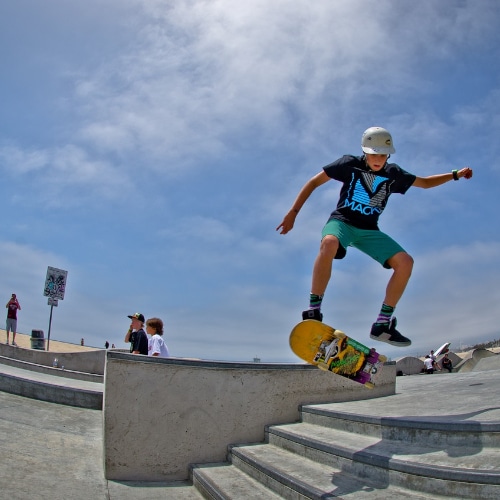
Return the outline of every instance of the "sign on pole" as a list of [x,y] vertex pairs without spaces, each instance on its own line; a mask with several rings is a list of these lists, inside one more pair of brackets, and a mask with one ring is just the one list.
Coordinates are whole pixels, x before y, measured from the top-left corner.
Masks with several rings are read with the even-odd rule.
[[55,268],[48,266],[47,273],[44,290],[44,296],[47,296],[53,299],[62,300],[64,299],[65,289],[66,287],[67,271]]
[[44,296],[48,296],[48,303],[51,307],[50,312],[49,326],[47,344],[47,352],[49,348],[51,328],[53,307],[58,305],[58,299],[63,301],[66,287],[67,271],[48,266],[46,279],[44,289]]

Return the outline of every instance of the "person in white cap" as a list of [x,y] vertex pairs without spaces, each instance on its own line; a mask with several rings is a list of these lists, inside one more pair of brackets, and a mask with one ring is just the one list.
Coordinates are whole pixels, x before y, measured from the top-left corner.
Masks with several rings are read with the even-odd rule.
[[388,163],[389,156],[395,152],[391,134],[383,127],[370,127],[362,135],[361,144],[363,156],[346,155],[326,166],[303,186],[292,206],[276,230],[285,235],[293,228],[297,215],[314,190],[332,179],[342,182],[338,203],[324,227],[319,251],[313,269],[309,308],[302,313],[302,318],[322,321],[321,305],[331,274],[333,259],[344,259],[348,247],[354,247],[368,255],[392,272],[379,315],[371,327],[370,338],[398,346],[409,346],[412,342],[396,329],[396,318],[392,317],[396,306],[404,292],[413,268],[413,259],[396,241],[378,229],[378,221],[387,204],[390,195],[394,193],[404,194],[410,187],[433,188],[452,180],[471,179],[473,172],[469,167],[426,177],[419,177],[404,170],[395,163]]

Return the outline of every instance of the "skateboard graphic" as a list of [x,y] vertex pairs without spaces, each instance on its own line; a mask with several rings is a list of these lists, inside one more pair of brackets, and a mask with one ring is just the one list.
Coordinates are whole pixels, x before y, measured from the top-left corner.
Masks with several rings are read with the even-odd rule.
[[317,320],[308,319],[301,322],[294,327],[290,335],[290,347],[297,356],[308,363],[314,365],[323,370],[332,372],[360,383],[368,388],[372,388],[376,385],[372,377],[382,369],[383,364],[387,361],[386,356],[377,353],[375,349],[369,348],[349,337],[344,332],[335,329]]

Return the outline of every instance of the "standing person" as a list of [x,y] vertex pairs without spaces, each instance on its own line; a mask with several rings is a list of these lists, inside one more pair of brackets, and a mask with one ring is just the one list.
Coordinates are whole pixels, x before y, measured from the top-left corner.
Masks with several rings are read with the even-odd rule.
[[105,349],[108,349],[109,347],[109,343],[106,339],[105,344]]
[[343,259],[349,246],[359,249],[385,267],[392,270],[379,315],[371,327],[370,338],[398,346],[411,346],[411,340],[403,336],[396,328],[396,318],[392,317],[397,304],[402,296],[411,274],[413,266],[413,258],[396,242],[386,234],[379,230],[378,221],[392,193],[404,194],[410,187],[433,188],[453,180],[472,177],[473,171],[467,167],[458,170],[426,177],[419,177],[407,172],[394,163],[388,163],[389,156],[395,152],[391,134],[382,127],[371,127],[363,133],[361,141],[363,156],[346,155],[326,166],[303,186],[291,208],[277,228],[283,234],[287,234],[293,227],[298,213],[314,190],[332,179],[342,182],[338,204],[324,227],[319,251],[313,268],[309,307],[302,315],[303,319],[314,319],[322,321],[321,305],[331,274],[333,259]]
[[148,339],[146,334],[143,328],[145,320],[143,314],[140,313],[136,313],[127,317],[131,319],[131,324],[128,331],[125,336],[125,341],[126,343],[130,342],[130,352],[136,354],[148,355]]
[[148,356],[166,357],[170,356],[168,348],[163,339],[163,321],[158,318],[149,318],[146,323],[146,330],[148,334],[152,336],[149,345],[149,349]]
[[17,346],[15,340],[17,329],[17,311],[22,309],[17,299],[16,294],[13,293],[10,299],[6,305],[7,310],[6,328],[7,346],[9,343],[9,332],[12,331],[12,345]]

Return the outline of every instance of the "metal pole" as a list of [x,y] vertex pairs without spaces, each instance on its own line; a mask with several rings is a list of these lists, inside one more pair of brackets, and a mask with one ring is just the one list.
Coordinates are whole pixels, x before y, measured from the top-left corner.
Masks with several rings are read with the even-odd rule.
[[53,309],[53,305],[51,305],[50,311],[50,315],[48,333],[47,346],[46,350],[49,351],[49,346],[51,329],[52,315]]

